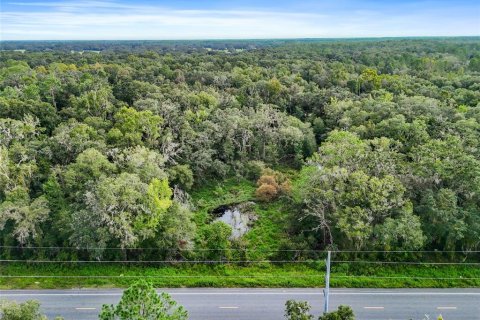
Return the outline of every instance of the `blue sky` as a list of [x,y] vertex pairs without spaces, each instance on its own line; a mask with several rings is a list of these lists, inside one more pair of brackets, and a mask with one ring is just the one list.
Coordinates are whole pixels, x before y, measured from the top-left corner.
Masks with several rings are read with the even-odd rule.
[[162,1],[142,0],[137,1],[117,0],[0,0],[0,36],[2,40],[48,40],[157,39],[287,38],[306,38],[412,36],[463,36],[480,35],[480,1],[466,0],[408,0],[404,1],[378,0],[330,0],[304,1],[276,0],[215,1],[197,0]]

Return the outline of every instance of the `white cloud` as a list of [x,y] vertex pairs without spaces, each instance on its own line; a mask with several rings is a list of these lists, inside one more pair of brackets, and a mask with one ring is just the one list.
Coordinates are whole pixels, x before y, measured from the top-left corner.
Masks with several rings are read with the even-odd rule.
[[272,38],[305,37],[350,37],[428,35],[454,35],[461,30],[468,30],[469,21],[455,21],[456,26],[448,25],[444,20],[434,24],[422,13],[411,13],[392,17],[383,15],[375,10],[328,13],[292,12],[257,10],[183,10],[145,5],[125,4],[112,1],[61,1],[57,2],[10,2],[23,10],[0,12],[2,22],[1,38],[5,40],[22,39],[191,39],[214,38]]

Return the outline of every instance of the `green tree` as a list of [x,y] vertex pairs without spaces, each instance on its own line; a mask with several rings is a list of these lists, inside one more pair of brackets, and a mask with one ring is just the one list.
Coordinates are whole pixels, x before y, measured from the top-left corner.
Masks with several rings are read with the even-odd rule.
[[30,300],[23,303],[18,304],[12,301],[0,301],[0,314],[2,320],[47,320],[47,317],[41,314],[39,310],[40,306],[39,302],[34,300]]
[[[25,302],[21,303],[17,303],[14,301],[0,300],[0,319],[3,320],[48,320],[46,316],[41,314],[40,309],[40,302],[33,300],[29,300]],[[61,320],[64,318],[56,317],[55,320]]]
[[335,167],[331,169],[324,168],[308,170],[309,176],[301,187],[301,197],[305,207],[305,214],[314,218],[317,223],[314,228],[321,231],[326,245],[334,244],[344,247],[354,247],[359,249],[364,247],[373,234],[373,229],[376,224],[381,223],[388,217],[394,217],[407,210],[409,203],[404,197],[405,189],[399,180],[389,175],[382,178],[368,175],[362,171],[349,172],[342,168]]
[[199,249],[206,249],[206,252],[201,252],[202,258],[213,260],[219,260],[228,259],[230,255],[229,248],[230,250],[230,244],[229,237],[231,236],[232,230],[230,226],[221,221],[217,221],[206,225],[199,229],[198,232],[196,241]]
[[137,146],[124,149],[115,156],[115,162],[121,171],[138,175],[142,181],[148,183],[154,179],[164,179],[168,176],[164,170],[165,161],[162,155],[155,151],[142,146]]
[[116,306],[112,305],[103,305],[102,310],[99,316],[100,320],[147,320],[151,319],[166,320],[181,320],[188,319],[188,312],[181,306],[177,306],[177,303],[166,293],[157,294],[157,293],[151,284],[142,280],[135,283],[125,290],[120,301]]
[[60,163],[66,164],[70,163],[82,152],[90,148],[98,150],[105,150],[105,142],[103,139],[94,128],[84,123],[77,122],[77,121],[73,119],[64,123],[63,123],[56,127],[51,138],[51,148],[54,158]]
[[177,165],[170,167],[168,170],[169,179],[173,184],[177,184],[182,188],[186,190],[188,190],[192,188],[194,182],[194,178],[193,173],[189,166],[187,165]]
[[158,224],[156,232],[154,237],[156,246],[162,249],[166,249],[167,255],[174,256],[176,252],[171,249],[176,249],[180,251],[183,249],[191,249],[195,246],[193,242],[196,232],[196,226],[193,220],[193,215],[188,207],[174,200],[171,205],[159,224]]
[[[73,224],[81,223],[82,227],[74,228],[72,240],[76,245],[86,245],[97,242],[112,241],[122,247],[128,247],[135,246],[140,241],[153,236],[156,228],[172,203],[171,198],[172,192],[166,180],[151,179],[150,185],[142,182],[138,175],[124,172],[115,177],[108,177],[102,176],[91,191],[87,191],[84,195],[84,208],[73,213]],[[90,230],[85,234],[85,228]],[[89,239],[88,235],[94,237]]]
[[0,204],[0,232],[4,229],[8,221],[13,221],[13,228],[11,234],[20,245],[24,245],[33,240],[41,236],[42,232],[40,228],[41,223],[47,219],[50,211],[48,206],[48,202],[45,196],[40,196],[32,201],[29,196],[27,190],[19,187],[7,192],[5,201]]
[[85,150],[77,156],[75,162],[69,164],[63,174],[63,178],[67,192],[70,198],[80,202],[87,187],[91,187],[92,184],[103,176],[109,175],[116,171],[116,166],[107,159],[100,151],[90,148]]
[[426,241],[426,237],[423,232],[420,217],[413,214],[413,209],[411,204],[396,218],[386,218],[384,223],[376,226],[374,230],[375,237],[379,245],[382,250],[418,250],[422,248]]
[[142,111],[138,111],[133,108],[123,107],[114,115],[115,121],[114,128],[108,134],[109,140],[113,143],[125,146],[132,146],[139,145],[154,146],[158,144],[158,140],[161,132],[161,124],[163,123],[163,119],[159,116],[153,114],[150,110]]
[[288,300],[285,304],[285,318],[288,320],[313,320],[314,316],[310,314],[310,310],[311,308],[308,302],[304,301],[302,301]]
[[350,306],[340,305],[336,311],[330,312],[323,315],[319,317],[319,320],[355,320],[355,317],[353,311]]
[[102,87],[97,89],[96,89],[83,93],[80,97],[72,99],[71,103],[74,105],[75,114],[77,118],[83,119],[89,116],[95,116],[105,120],[107,116],[113,112],[114,108],[112,103],[113,95],[110,87]]

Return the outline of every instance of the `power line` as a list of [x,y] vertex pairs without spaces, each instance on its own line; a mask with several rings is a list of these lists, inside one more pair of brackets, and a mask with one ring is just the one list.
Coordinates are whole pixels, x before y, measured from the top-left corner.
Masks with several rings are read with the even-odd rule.
[[[312,274],[310,275],[232,275],[158,275],[114,275],[116,276],[108,275],[0,275],[0,278],[303,278],[324,277],[324,274]],[[340,278],[357,278],[380,279],[403,279],[438,280],[480,280],[480,277],[438,277],[404,276],[379,276],[357,275],[334,275],[331,279]]]
[[228,275],[167,275],[118,275],[114,276],[110,275],[93,275],[89,276],[85,275],[0,275],[0,278],[210,278],[208,277],[221,278],[301,278],[320,277],[324,277],[324,274],[301,275],[272,275],[236,275],[232,276]]
[[[10,262],[11,263],[64,263],[95,264],[108,263],[123,264],[121,263],[130,264],[179,264],[238,264],[269,263],[273,264],[296,263],[300,264],[301,263],[309,264],[316,263],[323,263],[325,260],[41,260],[19,259],[1,259],[0,263]],[[354,263],[377,264],[390,264],[413,265],[480,265],[480,262],[425,262],[403,261],[377,261],[355,260],[332,260],[331,263]]]
[[[191,249],[187,248],[183,249],[177,248],[166,248],[144,247],[128,247],[124,248],[112,247],[80,247],[58,246],[0,246],[0,248],[9,249],[51,249],[88,250],[146,250],[169,251],[177,252],[214,251],[229,251],[252,252],[318,252],[326,254],[328,250],[312,249],[262,249],[220,248],[205,248]],[[332,253],[461,253],[465,254],[476,253],[480,253],[480,250],[405,250],[331,250]]]
[[382,279],[416,279],[435,280],[480,280],[480,277],[428,277],[406,276],[375,276],[355,275],[336,275],[332,277],[333,279],[338,278],[361,278]]
[[335,260],[330,262],[335,263],[355,263],[376,264],[397,264],[418,265],[480,265],[480,263],[474,262],[424,262],[402,261],[375,261],[355,260]]
[[386,250],[335,250],[331,252],[334,253],[462,253],[466,254],[471,253],[480,253],[480,251],[476,250],[446,250],[442,251],[438,250],[390,250],[392,251]]
[[182,264],[182,263],[189,264],[187,263],[198,264],[214,264],[249,263],[314,263],[323,262],[323,260],[256,260],[190,260],[107,260],[62,260],[35,260],[13,259],[2,259],[0,263],[5,262],[11,262],[34,263],[133,263],[144,263],[173,264],[177,263]]
[[251,252],[318,252],[324,253],[328,252],[324,250],[306,249],[252,249],[230,248],[204,248],[192,249],[166,248],[144,247],[130,247],[126,248],[110,247],[78,247],[56,246],[26,246],[22,247],[18,246],[0,246],[0,248],[9,249],[47,249],[56,250],[60,249],[77,250],[144,250],[152,250],[172,252],[193,252],[200,251],[198,252],[206,251],[204,252],[217,251],[228,251]]

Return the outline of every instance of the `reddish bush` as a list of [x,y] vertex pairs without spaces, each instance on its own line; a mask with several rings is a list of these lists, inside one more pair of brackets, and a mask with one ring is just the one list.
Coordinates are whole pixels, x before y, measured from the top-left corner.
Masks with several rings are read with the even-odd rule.
[[257,184],[258,187],[256,191],[256,195],[259,200],[268,202],[273,200],[281,194],[287,194],[291,192],[291,188],[290,181],[283,176],[282,174],[271,169],[265,169],[262,176],[258,179]]
[[267,184],[261,184],[256,190],[256,196],[259,200],[267,202],[271,201],[276,198],[277,194],[277,187],[276,189],[273,185]]
[[276,187],[274,188],[278,188],[278,184],[274,176],[264,175],[263,175],[258,179],[257,183],[257,186],[260,186],[264,184],[270,185]]

